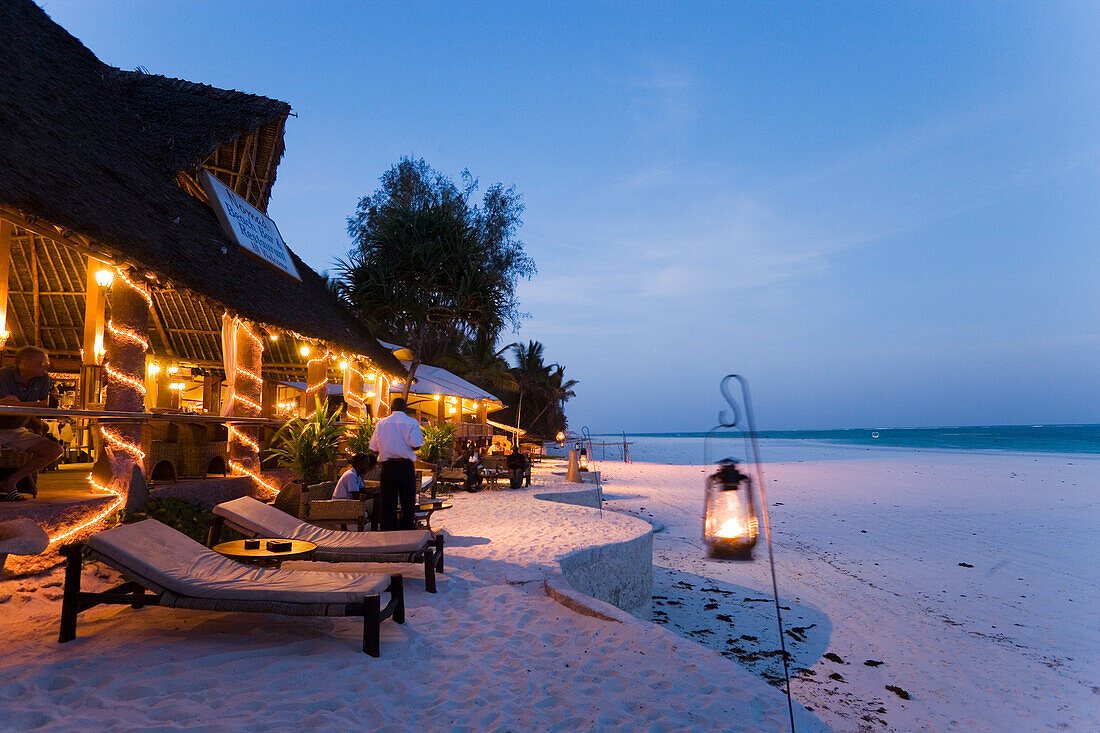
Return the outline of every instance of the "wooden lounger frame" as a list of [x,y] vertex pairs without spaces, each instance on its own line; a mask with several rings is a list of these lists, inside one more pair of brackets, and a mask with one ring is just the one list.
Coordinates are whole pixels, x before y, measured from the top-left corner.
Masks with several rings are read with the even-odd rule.
[[[379,594],[365,596],[360,603],[306,603],[202,598],[174,594],[81,543],[63,545],[60,550],[66,561],[59,643],[71,642],[76,636],[77,617],[79,613],[101,604],[129,605],[136,609],[149,606],[237,612],[275,613],[285,615],[363,617],[363,652],[373,657],[380,657],[380,623],[390,617],[395,623],[403,624],[405,620],[402,575],[393,575],[387,590],[391,600],[382,608]],[[95,593],[79,590],[84,556],[106,563],[127,577],[134,578],[105,592]]]
[[[444,573],[444,535],[440,532],[434,534],[432,542],[423,549],[409,552],[384,553],[384,552],[370,553],[355,551],[342,552],[338,550],[327,551],[320,547],[314,553],[311,559],[328,562],[375,562],[392,563],[397,562],[422,563],[424,567],[425,587],[428,593],[436,593],[436,573]],[[223,528],[227,527],[236,531],[248,538],[264,537],[268,536],[237,524],[230,519],[215,514],[210,522],[207,540],[207,546],[212,548],[220,542]]]

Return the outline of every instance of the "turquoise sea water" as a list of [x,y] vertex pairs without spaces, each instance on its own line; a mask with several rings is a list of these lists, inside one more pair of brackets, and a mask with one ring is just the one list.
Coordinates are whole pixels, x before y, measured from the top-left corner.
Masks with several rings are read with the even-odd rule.
[[[856,446],[880,446],[898,448],[985,450],[1028,452],[1085,453],[1100,454],[1100,424],[1081,425],[1011,426],[979,426],[916,428],[891,428],[789,431],[760,431],[757,436],[762,439],[817,441]],[[639,433],[626,435],[641,438],[704,438],[705,432],[684,432],[680,433]],[[730,430],[713,434],[729,437]]]
[[[1071,454],[1100,460],[1100,424],[1082,425],[1016,426],[982,426],[785,431],[763,431],[759,433],[762,458],[767,461],[825,460],[873,458],[877,455],[876,448],[903,449],[919,451],[969,451],[1021,453]],[[677,464],[709,464],[722,457],[731,457],[741,460],[749,459],[749,447],[743,435],[734,431],[717,431],[707,440],[705,432],[627,433],[631,455],[637,461]],[[622,434],[593,434],[593,458],[597,460],[622,460]],[[564,454],[570,445],[559,448],[552,443],[549,447],[551,454]]]

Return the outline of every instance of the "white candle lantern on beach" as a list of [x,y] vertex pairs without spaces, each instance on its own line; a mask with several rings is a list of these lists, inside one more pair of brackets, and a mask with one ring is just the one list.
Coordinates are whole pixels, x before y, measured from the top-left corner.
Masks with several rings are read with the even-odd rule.
[[751,479],[737,469],[737,460],[725,459],[719,462],[717,472],[707,477],[705,490],[704,539],[710,556],[751,559],[752,549],[757,542],[758,523],[752,495]]

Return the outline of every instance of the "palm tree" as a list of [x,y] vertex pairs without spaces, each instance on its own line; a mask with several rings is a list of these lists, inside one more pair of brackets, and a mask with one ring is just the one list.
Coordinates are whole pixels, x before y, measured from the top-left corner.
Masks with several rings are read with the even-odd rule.
[[544,346],[539,342],[530,340],[526,346],[518,343],[513,345],[513,354],[516,363],[512,370],[512,374],[516,382],[519,395],[515,427],[519,428],[522,414],[522,408],[525,395],[535,395],[543,388],[550,377],[551,367],[544,363]]
[[545,394],[546,400],[542,409],[529,424],[533,428],[537,425],[539,420],[549,409],[554,408],[546,434],[551,435],[564,428],[564,403],[576,395],[572,388],[579,382],[573,379],[565,380],[563,366],[554,364],[545,386]]

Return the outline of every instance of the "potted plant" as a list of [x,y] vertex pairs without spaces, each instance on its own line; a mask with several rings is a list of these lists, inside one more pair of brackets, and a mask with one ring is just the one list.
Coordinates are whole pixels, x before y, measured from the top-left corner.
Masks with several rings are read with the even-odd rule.
[[339,442],[343,434],[343,427],[338,423],[339,413],[315,397],[315,413],[307,418],[295,418],[287,422],[275,433],[268,455],[276,458],[281,466],[292,469],[304,486],[310,486],[332,477],[339,455]]
[[347,447],[349,452],[353,455],[359,453],[376,456],[376,452],[370,449],[370,442],[376,425],[369,419],[365,418],[353,429],[349,429],[347,437]]

